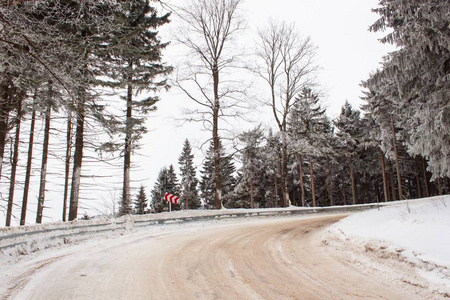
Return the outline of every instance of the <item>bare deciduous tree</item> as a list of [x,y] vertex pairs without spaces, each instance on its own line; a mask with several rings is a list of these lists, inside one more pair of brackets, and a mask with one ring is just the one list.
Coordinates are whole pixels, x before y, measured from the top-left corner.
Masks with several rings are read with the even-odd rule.
[[190,120],[205,122],[207,128],[212,131],[214,155],[215,191],[215,207],[219,210],[222,206],[222,184],[220,167],[219,138],[219,120],[223,117],[235,117],[239,115],[235,109],[241,106],[237,95],[242,92],[242,88],[236,88],[235,81],[229,80],[224,69],[235,66],[236,54],[234,50],[232,40],[239,30],[243,29],[244,23],[237,11],[241,1],[237,0],[192,0],[184,7],[178,10],[180,18],[184,21],[184,25],[179,36],[179,42],[186,46],[197,59],[191,61],[187,69],[189,74],[177,78],[176,85],[193,101],[200,107],[195,113],[201,117],[194,117]]
[[259,42],[257,46],[256,54],[259,60],[259,66],[256,72],[269,85],[270,91],[270,99],[266,104],[270,106],[275,120],[280,133],[282,142],[281,161],[281,179],[282,201],[283,206],[289,206],[290,202],[287,187],[287,165],[289,156],[288,149],[287,122],[288,116],[292,108],[296,102],[296,96],[305,88],[314,86],[315,80],[315,74],[318,68],[314,60],[316,52],[316,48],[312,43],[310,37],[302,38],[295,28],[293,24],[289,25],[283,22],[271,22],[267,27],[259,29]]

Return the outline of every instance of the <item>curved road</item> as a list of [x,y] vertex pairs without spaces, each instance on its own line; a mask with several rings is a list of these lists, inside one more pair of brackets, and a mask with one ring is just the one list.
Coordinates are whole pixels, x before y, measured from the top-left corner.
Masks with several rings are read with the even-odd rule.
[[149,230],[107,240],[88,246],[79,245],[64,254],[36,263],[12,280],[5,299],[196,299],[414,299],[414,295],[409,294],[389,282],[380,282],[364,275],[350,265],[341,263],[328,255],[326,247],[321,245],[320,234],[325,227],[339,220],[342,216],[321,216],[313,217],[296,217],[247,220],[236,222],[201,223],[176,230]]

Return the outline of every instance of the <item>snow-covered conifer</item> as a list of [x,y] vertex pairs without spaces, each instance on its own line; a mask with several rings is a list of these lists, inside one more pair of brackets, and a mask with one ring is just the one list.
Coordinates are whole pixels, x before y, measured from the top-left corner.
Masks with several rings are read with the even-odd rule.
[[[156,213],[169,210],[168,205],[164,198],[165,193],[170,193],[179,196],[179,189],[178,180],[173,165],[168,166],[161,169],[159,173],[156,181],[151,192],[151,207],[152,211]],[[172,204],[172,209],[179,209],[179,205]]]
[[186,139],[183,145],[183,149],[178,161],[180,166],[180,170],[181,176],[180,186],[181,190],[180,195],[182,203],[182,207],[185,209],[196,209],[200,207],[201,203],[199,198],[197,189],[198,181],[196,177],[196,169],[194,165],[194,156],[192,153],[192,149],[188,139]]
[[262,150],[263,148],[262,144],[264,137],[263,131],[260,126],[259,126],[252,130],[244,132],[239,136],[239,140],[244,146],[241,152],[242,167],[239,169],[238,183],[236,187],[238,197],[236,205],[240,207],[247,207],[252,208],[259,207],[264,198],[263,187],[264,169],[265,167]]
[[[410,0],[383,0],[374,11],[380,15],[380,19],[371,26],[372,31],[383,31],[387,27],[393,30],[380,41],[397,45],[399,49],[388,56],[383,64],[383,69],[371,76],[366,85],[371,91],[373,86],[378,86],[377,93],[383,92],[382,97],[393,102],[390,113],[396,116],[395,125],[403,130],[398,134],[405,143],[409,152],[415,155],[421,155],[429,160],[428,167],[434,178],[450,176],[450,104],[448,100],[450,96],[450,54],[449,9],[448,0],[426,0],[422,1]],[[381,126],[383,136],[386,127]]]
[[[215,204],[215,181],[214,156],[214,152],[213,143],[211,143],[209,148],[206,152],[206,156],[201,173],[200,187],[201,195],[206,206],[211,209],[216,207]],[[226,155],[221,140],[219,146],[219,151],[221,159],[221,169],[223,204],[226,207],[233,207],[233,203],[235,200],[234,190],[236,182],[234,177],[235,167],[231,157]]]
[[143,185],[141,185],[135,200],[134,202],[134,206],[136,214],[143,214],[147,213],[148,200],[146,194],[145,189]]

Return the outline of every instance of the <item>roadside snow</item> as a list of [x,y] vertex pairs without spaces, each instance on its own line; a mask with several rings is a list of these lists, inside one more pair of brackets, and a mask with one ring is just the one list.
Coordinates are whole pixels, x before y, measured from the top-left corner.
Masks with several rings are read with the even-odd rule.
[[397,202],[397,204],[383,207],[351,215],[330,227],[323,235],[323,243],[341,252],[337,255],[343,257],[347,256],[346,260],[355,265],[360,265],[367,270],[372,269],[378,269],[385,273],[392,273],[386,267],[391,265],[400,268],[396,263],[403,264],[402,268],[412,268],[411,277],[400,275],[388,274],[393,278],[398,276],[400,280],[413,286],[422,288],[432,292],[434,296],[441,296],[450,298],[450,196],[440,196],[430,198]]

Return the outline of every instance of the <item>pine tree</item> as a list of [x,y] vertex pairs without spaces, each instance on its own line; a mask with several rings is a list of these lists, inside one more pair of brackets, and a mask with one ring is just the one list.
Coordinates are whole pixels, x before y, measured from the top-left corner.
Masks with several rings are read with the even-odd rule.
[[[214,155],[214,148],[212,142],[206,153],[206,156],[201,173],[200,187],[201,195],[206,206],[211,209],[215,208],[215,180]],[[221,165],[220,169],[221,173],[223,193],[223,205],[226,207],[232,207],[235,200],[234,190],[236,182],[233,174],[236,172],[235,168],[231,157],[226,155],[220,140],[219,146],[219,150]]]
[[147,197],[145,191],[145,189],[143,185],[141,185],[141,186],[136,197],[136,199],[134,203],[135,209],[136,214],[143,214],[147,213],[147,209],[148,203]]
[[265,194],[265,207],[280,207],[280,197],[281,193],[280,186],[280,177],[281,155],[281,143],[280,138],[278,134],[273,134],[273,130],[269,130],[266,143],[263,148],[262,158],[265,163],[265,179],[266,183]]
[[264,136],[261,127],[254,128],[255,129],[242,133],[239,137],[240,142],[244,144],[244,147],[241,151],[242,166],[239,171],[238,182],[236,189],[239,196],[240,203],[236,206],[254,208],[260,206],[264,196],[263,188],[260,186],[263,184],[264,170],[262,143]]
[[353,204],[358,203],[357,198],[355,181],[354,160],[358,153],[360,149],[359,145],[360,141],[360,132],[361,128],[360,113],[358,110],[354,110],[347,100],[341,110],[341,114],[339,116],[334,122],[334,124],[338,130],[337,135],[340,142],[340,147],[341,155],[345,156],[346,158],[349,171],[349,176],[351,180],[352,194]]
[[157,179],[151,191],[151,205],[150,205],[153,212],[158,213],[163,211],[165,206],[164,205],[164,194],[166,193],[167,187],[166,189],[167,177],[167,168],[165,167],[160,170]]
[[[367,106],[381,130],[381,146],[387,157],[395,162],[395,166],[397,175],[397,186],[400,199],[403,199],[402,194],[402,184],[399,152],[398,148],[400,143],[404,142],[404,139],[407,135],[405,128],[398,126],[402,117],[398,112],[400,111],[400,101],[395,99],[400,99],[400,91],[398,88],[396,77],[388,67],[387,69],[379,70],[373,74],[371,78],[362,84],[369,89],[364,99],[368,102]],[[387,61],[385,66],[391,65]],[[393,197],[396,198],[395,193],[393,193]],[[403,140],[399,141],[400,136]]]
[[[166,192],[178,196],[180,196],[180,187],[177,175],[173,165],[170,165],[168,169],[167,170],[167,179]],[[181,205],[179,204],[170,204],[171,206],[171,210],[179,210],[181,209]]]
[[180,166],[181,178],[181,190],[180,195],[182,204],[185,209],[196,209],[200,207],[201,203],[199,198],[197,189],[198,181],[196,177],[196,169],[194,165],[194,156],[192,153],[192,149],[188,139],[186,139],[183,146],[182,152],[180,156],[178,161]]
[[[157,179],[151,192],[151,197],[152,201],[151,204],[151,208],[154,212],[158,213],[164,211],[169,211],[168,204],[164,199],[165,193],[170,193],[178,196],[180,191],[179,189],[178,180],[174,169],[172,165],[169,168],[165,167],[161,169],[158,175]],[[172,209],[180,209],[179,205],[172,204]]]
[[[330,144],[333,138],[333,130],[331,122],[325,114],[325,110],[320,106],[320,99],[317,93],[306,87],[297,97],[295,104],[292,108],[288,120],[288,131],[292,141],[290,145],[292,152],[296,153],[301,156],[301,164],[306,163],[309,170],[309,176],[312,205],[316,206],[318,203],[316,195],[316,186],[322,187],[323,185],[316,185],[317,175],[324,176],[326,174],[318,174],[317,170],[327,157],[331,158],[330,151]],[[302,190],[302,195],[306,193]],[[331,165],[331,161],[327,162]],[[304,201],[302,200],[302,206]]]
[[131,199],[129,200],[131,201],[121,201],[119,207],[119,216],[127,215],[132,213],[133,211]]
[[[123,149],[124,161],[123,194],[122,202],[129,202],[131,183],[131,153],[137,147],[137,143],[144,133],[146,133],[145,116],[156,109],[155,105],[160,99],[153,93],[159,89],[169,87],[164,77],[173,69],[161,62],[162,58],[162,51],[168,44],[161,43],[158,36],[157,28],[169,22],[167,13],[159,18],[155,9],[149,5],[149,0],[128,0],[122,2],[122,9],[118,11],[115,19],[120,25],[106,41],[107,45],[99,55],[106,57],[108,62],[105,66],[104,70],[111,79],[103,83],[114,88],[126,89],[126,95],[121,97],[126,103],[126,119],[119,126],[118,131],[124,134],[124,143],[119,147]],[[146,91],[146,96],[141,99],[137,99],[138,94]]]
[[[385,107],[394,118],[392,126],[401,128],[402,132],[396,132],[396,136],[401,136],[409,152],[415,155],[422,155],[429,160],[429,168],[433,174],[433,178],[441,177],[450,175],[450,168],[448,163],[450,134],[450,118],[448,117],[450,92],[450,36],[448,30],[449,23],[448,16],[448,0],[434,0],[414,1],[394,0],[388,1],[384,0],[374,11],[380,15],[380,19],[371,26],[371,31],[383,31],[388,27],[393,30],[383,38],[380,42],[395,44],[400,48],[386,57],[381,70],[371,75],[365,86],[384,99],[389,99],[393,104],[389,107]],[[381,124],[382,135],[387,135],[388,127]],[[381,110],[377,115],[376,121],[380,122]],[[376,114],[376,106],[370,111]]]

